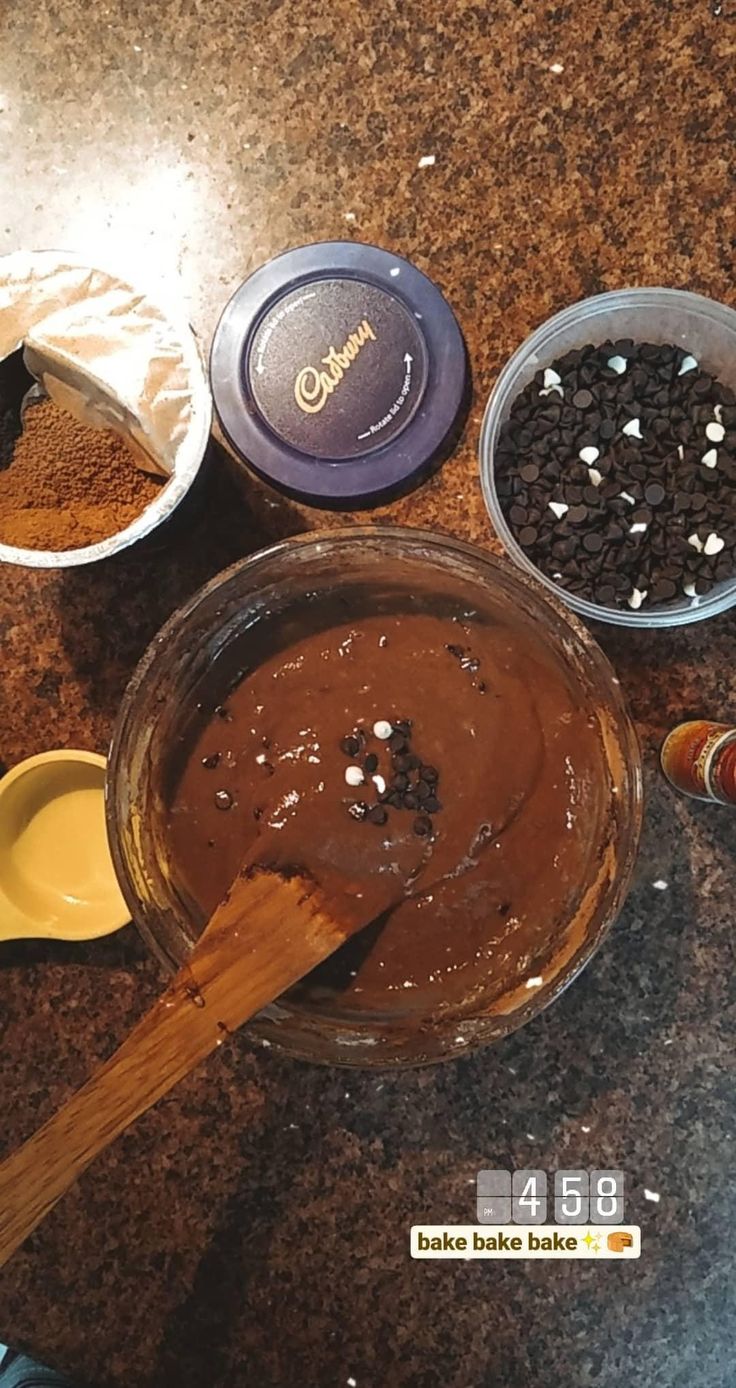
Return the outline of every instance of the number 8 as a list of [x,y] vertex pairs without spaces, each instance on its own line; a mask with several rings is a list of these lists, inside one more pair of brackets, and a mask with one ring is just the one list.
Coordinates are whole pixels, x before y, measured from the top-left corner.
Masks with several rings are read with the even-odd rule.
[[[611,1176],[600,1176],[597,1181],[597,1188],[595,1200],[595,1205],[598,1213],[604,1218],[613,1216],[616,1210],[617,1200],[617,1183],[615,1178]],[[610,1201],[610,1205],[606,1209],[606,1201]],[[604,1187],[611,1187],[605,1190]]]

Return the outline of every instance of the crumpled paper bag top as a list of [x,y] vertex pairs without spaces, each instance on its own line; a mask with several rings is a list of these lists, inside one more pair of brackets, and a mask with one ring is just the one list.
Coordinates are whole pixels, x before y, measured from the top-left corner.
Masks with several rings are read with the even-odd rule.
[[140,467],[170,477],[176,470],[177,458],[191,426],[197,397],[206,386],[194,339],[172,325],[157,306],[126,283],[105,272],[84,266],[69,254],[42,251],[14,253],[0,258],[0,361],[22,346],[26,367],[58,405],[93,427],[114,429],[126,439]]

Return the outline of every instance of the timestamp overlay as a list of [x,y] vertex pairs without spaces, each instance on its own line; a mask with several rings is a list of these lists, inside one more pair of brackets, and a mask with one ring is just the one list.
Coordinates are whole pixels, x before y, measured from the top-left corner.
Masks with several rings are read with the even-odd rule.
[[476,1225],[414,1225],[411,1230],[411,1254],[412,1258],[484,1259],[580,1259],[588,1261],[619,1261],[641,1257],[640,1227],[625,1223],[625,1175],[621,1169],[602,1170],[574,1168],[547,1172],[537,1169],[485,1169],[478,1172],[476,1187]]

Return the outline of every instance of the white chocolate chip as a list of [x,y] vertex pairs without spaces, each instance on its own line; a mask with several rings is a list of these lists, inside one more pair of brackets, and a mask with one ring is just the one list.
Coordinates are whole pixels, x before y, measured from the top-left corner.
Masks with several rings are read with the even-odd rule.
[[551,509],[557,518],[560,519],[568,512],[569,506],[562,502],[555,502],[553,501],[549,503],[549,509]]
[[639,418],[634,418],[627,422],[622,431],[625,435],[639,439],[643,438],[641,431]]
[[393,726],[386,720],[377,720],[373,726],[373,734],[380,740],[388,740],[391,736],[393,732]]
[[635,587],[632,592],[628,600],[628,605],[634,610],[638,610],[642,605],[647,596],[648,590],[640,590]]
[[683,590],[686,595],[692,598],[696,598],[695,580],[691,580],[684,584]]
[[692,355],[686,355],[682,362],[677,375],[680,376],[698,368],[698,362]]
[[545,388],[560,385],[561,381],[560,375],[552,368],[547,367],[544,371],[544,376],[543,383]]
[[345,780],[348,785],[352,787],[356,787],[362,784],[365,779],[364,774],[361,768],[355,765],[351,765],[346,768],[345,773]]
[[687,543],[698,552],[702,554],[704,546],[696,532],[693,532],[688,538]]
[[607,366],[618,374],[623,374],[627,368],[627,363],[625,359],[619,355],[613,355],[607,362]]
[[715,443],[719,443],[725,438],[725,428],[719,421],[714,421],[707,424],[705,431],[707,439],[711,442]]
[[677,450],[678,456],[681,462],[684,460],[684,446],[681,444],[679,444]]
[[713,556],[721,552],[725,546],[725,541],[722,537],[718,536],[716,532],[711,532],[708,536],[703,547],[703,552],[708,556]]
[[592,485],[598,487],[601,483],[604,477],[596,468],[592,467],[589,470],[589,479]]
[[579,452],[579,457],[586,465],[590,465],[596,462],[600,455],[600,450],[596,447],[592,446],[588,446],[582,448]]
[[712,448],[703,455],[701,461],[707,467],[712,469],[717,466],[718,456],[716,448]]
[[619,499],[623,499],[631,504],[635,504],[635,499],[632,495],[625,491],[619,494]]
[[722,423],[722,407],[719,403],[714,406],[714,415],[717,422]]
[[632,534],[645,533],[648,527],[647,523],[643,522],[635,522],[629,528],[629,533]]
[[541,389],[538,394],[542,397],[546,397],[553,393],[558,393],[559,395],[564,397],[564,392],[561,385],[554,384],[549,387]]
[[372,781],[380,795],[384,795],[386,788],[386,782],[382,775],[377,774],[372,776]]

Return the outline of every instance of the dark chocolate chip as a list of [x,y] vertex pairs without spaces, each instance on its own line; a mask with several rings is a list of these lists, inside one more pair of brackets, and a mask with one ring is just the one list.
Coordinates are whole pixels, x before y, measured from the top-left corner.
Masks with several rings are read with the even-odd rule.
[[342,738],[340,745],[341,749],[346,756],[353,758],[360,752],[360,741],[357,736],[350,734]]
[[666,494],[664,486],[660,483],[655,481],[647,484],[645,488],[645,498],[649,505],[659,505],[664,499]]
[[220,752],[216,752],[202,758],[202,766],[208,769],[215,769],[220,763],[222,754]]
[[667,601],[674,597],[678,591],[675,582],[668,578],[662,577],[656,581],[653,585],[649,596],[653,602]]
[[572,403],[577,409],[586,410],[593,404],[593,396],[588,389],[583,388],[575,392],[572,398]]
[[583,537],[583,547],[590,553],[598,553],[603,549],[604,541],[600,534],[596,532],[590,532]]
[[220,810],[229,810],[233,804],[233,796],[226,790],[222,789],[215,792],[214,800],[216,808]]
[[366,772],[370,774],[376,771],[378,764],[378,756],[374,753],[368,753],[364,760],[364,768]]
[[368,811],[366,817],[369,822],[378,826],[383,825],[387,822],[388,816],[388,812],[382,804],[378,804],[371,807]]
[[426,837],[432,833],[432,824],[429,816],[424,814],[416,817],[413,823],[413,830],[416,835],[420,837]]

